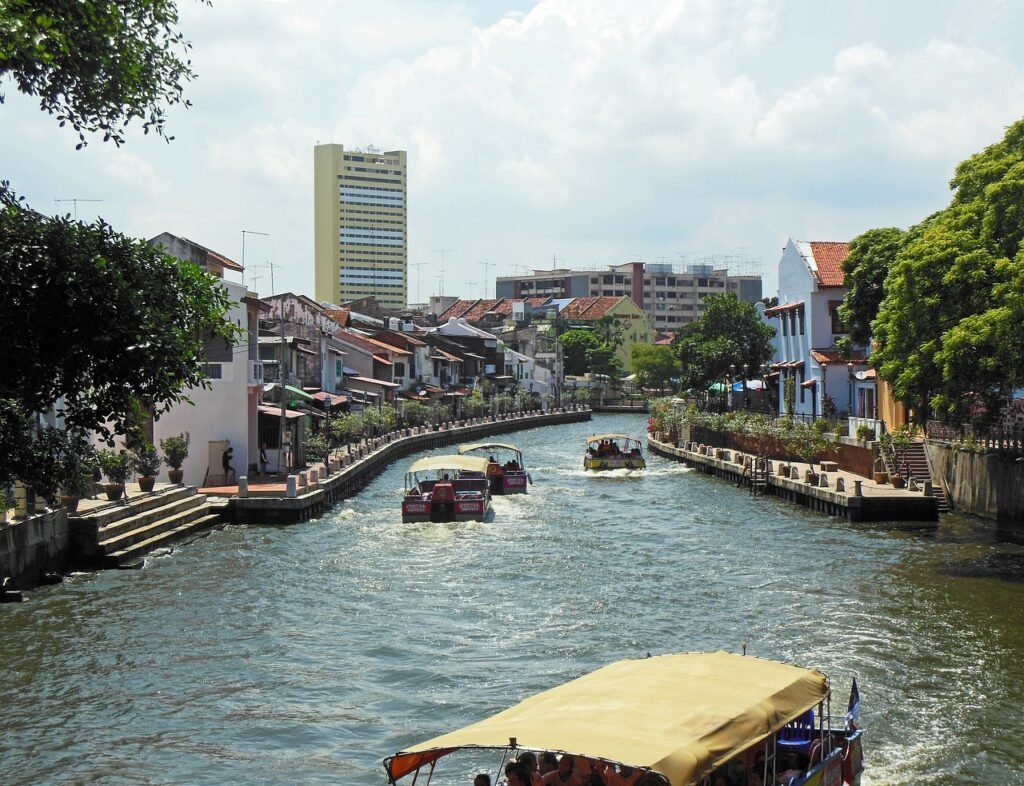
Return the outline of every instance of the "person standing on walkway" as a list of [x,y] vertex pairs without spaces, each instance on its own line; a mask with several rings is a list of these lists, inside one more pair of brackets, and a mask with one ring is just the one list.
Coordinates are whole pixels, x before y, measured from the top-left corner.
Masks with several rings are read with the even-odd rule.
[[222,454],[222,466],[224,474],[224,482],[228,484],[233,477],[237,483],[237,476],[231,463],[233,455],[233,450],[229,443],[228,445]]
[[267,472],[268,459],[267,454],[267,446],[265,442],[261,443],[259,455],[260,473],[265,476]]

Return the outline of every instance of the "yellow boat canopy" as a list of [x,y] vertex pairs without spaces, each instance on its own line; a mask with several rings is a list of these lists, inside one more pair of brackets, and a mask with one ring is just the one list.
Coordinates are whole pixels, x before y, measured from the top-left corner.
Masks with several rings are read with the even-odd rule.
[[475,444],[469,444],[460,446],[458,450],[460,454],[464,454],[479,450],[503,449],[504,450],[512,451],[518,454],[520,453],[519,449],[513,445],[505,443],[477,443]]
[[599,442],[604,440],[640,442],[640,440],[628,435],[620,434],[606,434],[602,435],[596,435],[585,438],[588,445],[595,442]]
[[565,752],[652,770],[664,776],[672,786],[693,785],[721,764],[774,733],[829,695],[828,677],[821,672],[748,656],[720,652],[705,654],[674,654],[638,660],[621,660],[567,683],[529,698],[489,718],[409,748],[384,761],[392,781],[461,748],[509,748],[512,737],[516,748]]
[[474,456],[450,455],[443,455],[421,459],[413,463],[408,469],[408,473],[416,473],[434,470],[459,470],[486,473],[489,463],[486,458]]

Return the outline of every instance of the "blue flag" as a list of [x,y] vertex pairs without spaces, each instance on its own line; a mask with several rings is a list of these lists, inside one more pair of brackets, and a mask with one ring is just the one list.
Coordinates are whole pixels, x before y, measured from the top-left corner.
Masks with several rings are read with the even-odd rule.
[[847,725],[850,725],[859,715],[861,707],[861,701],[856,679],[854,678],[852,683],[846,720]]

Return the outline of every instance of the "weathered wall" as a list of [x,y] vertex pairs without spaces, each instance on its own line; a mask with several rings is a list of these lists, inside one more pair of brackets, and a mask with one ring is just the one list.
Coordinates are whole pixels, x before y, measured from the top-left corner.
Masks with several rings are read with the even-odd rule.
[[929,442],[926,447],[934,478],[942,478],[954,507],[963,512],[994,519],[1003,524],[1024,529],[1024,461],[1015,456],[1003,454],[981,454]]
[[0,580],[9,576],[15,589],[26,589],[37,585],[42,574],[49,572],[62,573],[68,566],[70,550],[68,517],[64,508],[54,511],[0,524]]
[[[696,427],[681,437],[685,441],[694,441],[723,447],[748,453],[762,453],[771,457],[789,460],[799,460],[796,456],[790,454],[782,443],[774,439],[762,438],[730,432],[722,432]],[[868,447],[844,441],[836,444],[836,451],[824,453],[816,457],[815,461],[826,460],[835,461],[841,469],[869,478],[872,474],[874,455],[873,443]]]

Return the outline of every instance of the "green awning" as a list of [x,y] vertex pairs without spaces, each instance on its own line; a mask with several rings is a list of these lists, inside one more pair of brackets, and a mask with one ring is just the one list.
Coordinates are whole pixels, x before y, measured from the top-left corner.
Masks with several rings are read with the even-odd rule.
[[312,401],[316,400],[314,396],[302,390],[289,385],[285,385],[285,389],[291,393],[302,398]]

